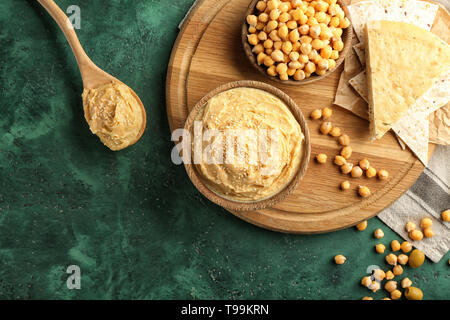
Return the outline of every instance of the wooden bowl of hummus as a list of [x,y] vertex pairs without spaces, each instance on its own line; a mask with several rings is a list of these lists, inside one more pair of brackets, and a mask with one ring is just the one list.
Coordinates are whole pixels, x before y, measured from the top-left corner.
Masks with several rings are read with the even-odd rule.
[[183,139],[183,159],[187,173],[198,190],[211,201],[227,209],[243,211],[254,210],[270,207],[284,199],[294,190],[306,172],[310,157],[310,136],[305,119],[295,102],[282,91],[270,85],[255,81],[236,81],[221,86],[210,92],[199,101],[191,111],[186,121]]

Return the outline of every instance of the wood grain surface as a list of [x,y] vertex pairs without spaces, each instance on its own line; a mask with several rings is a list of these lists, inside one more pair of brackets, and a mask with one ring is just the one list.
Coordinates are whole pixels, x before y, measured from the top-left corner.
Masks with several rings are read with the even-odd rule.
[[[230,211],[239,218],[261,227],[281,232],[310,234],[328,232],[349,227],[374,216],[401,196],[415,181],[423,170],[423,166],[409,150],[403,151],[392,133],[388,133],[380,141],[370,142],[368,122],[333,104],[334,96],[343,66],[323,80],[298,87],[285,85],[269,80],[253,68],[248,61],[240,42],[241,28],[250,0],[204,0],[197,3],[183,25],[172,52],[168,70],[166,88],[166,98],[168,119],[172,131],[178,128],[183,128],[189,112],[203,96],[215,88],[228,82],[240,80],[255,80],[269,83],[287,93],[297,104],[306,117],[315,108],[331,107],[334,112],[330,121],[350,136],[353,153],[349,161],[355,163],[366,157],[376,169],[387,169],[391,176],[385,181],[363,177],[357,179],[341,174],[338,167],[332,164],[332,160],[341,149],[334,137],[321,135],[318,130],[321,121],[307,119],[311,137],[311,159],[320,152],[328,155],[328,162],[322,165],[312,160],[304,177],[296,189],[283,201],[270,208],[253,211]],[[373,196],[363,199],[358,196],[356,188],[360,185],[369,186]],[[340,191],[339,186],[343,180],[350,180],[351,188],[346,191]],[[430,156],[435,148],[430,145]]]

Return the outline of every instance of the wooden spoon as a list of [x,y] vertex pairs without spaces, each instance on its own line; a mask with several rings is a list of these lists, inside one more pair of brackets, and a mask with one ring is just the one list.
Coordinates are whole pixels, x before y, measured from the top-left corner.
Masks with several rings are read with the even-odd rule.
[[[104,84],[114,81],[122,83],[122,82],[95,65],[87,55],[81,45],[74,30],[73,26],[69,19],[61,9],[56,4],[53,0],[37,0],[47,11],[57,23],[60,28],[63,32],[74,54],[81,74],[84,89],[92,89]],[[130,90],[130,91],[141,107],[143,120],[142,125],[136,140],[129,144],[132,145],[140,139],[144,132],[146,125],[146,112],[142,102],[136,93],[131,88],[127,86]]]

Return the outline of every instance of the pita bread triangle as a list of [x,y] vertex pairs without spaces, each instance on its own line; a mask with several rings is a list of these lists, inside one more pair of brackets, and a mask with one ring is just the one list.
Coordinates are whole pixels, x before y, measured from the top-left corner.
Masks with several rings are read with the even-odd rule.
[[373,139],[380,139],[408,110],[433,84],[450,66],[450,46],[437,36],[428,31],[409,23],[379,20],[368,22],[365,29],[367,78],[369,93],[369,112],[370,126]]

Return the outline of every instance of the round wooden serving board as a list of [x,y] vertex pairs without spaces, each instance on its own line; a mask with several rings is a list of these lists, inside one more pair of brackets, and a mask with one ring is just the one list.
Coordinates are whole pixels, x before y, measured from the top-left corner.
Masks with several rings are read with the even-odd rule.
[[[334,156],[339,153],[340,148],[335,138],[322,135],[318,131],[321,121],[307,120],[311,136],[311,159],[320,152],[328,155],[328,163],[321,165],[312,160],[304,177],[295,191],[284,200],[273,207],[261,210],[244,212],[232,211],[234,215],[260,227],[282,232],[311,234],[333,231],[349,227],[374,216],[401,196],[416,180],[423,170],[423,166],[409,150],[403,151],[392,133],[388,133],[380,141],[370,142],[368,122],[333,104],[334,96],[343,66],[321,81],[301,86],[288,86],[270,80],[257,72],[249,63],[242,48],[240,37],[241,25],[244,20],[244,15],[250,0],[201,0],[194,7],[183,25],[174,47],[168,69],[166,91],[167,114],[171,130],[183,128],[189,112],[204,95],[224,83],[239,80],[254,80],[266,82],[284,91],[296,102],[306,118],[314,108],[332,107],[334,113],[330,121],[350,136],[353,154],[350,160],[355,163],[366,157],[376,169],[387,169],[391,175],[387,181],[364,178],[353,179],[340,173],[339,168],[332,163]],[[358,196],[356,190],[358,185],[369,186],[373,196],[363,199]],[[352,184],[350,190],[342,191],[338,187],[343,180],[349,180]],[[430,145],[430,155],[434,148]]]

